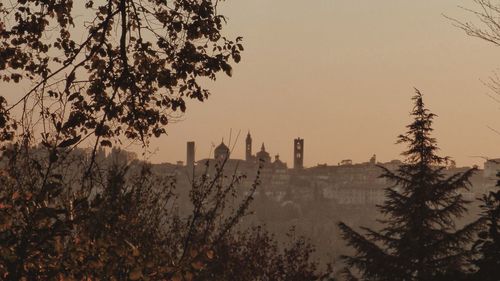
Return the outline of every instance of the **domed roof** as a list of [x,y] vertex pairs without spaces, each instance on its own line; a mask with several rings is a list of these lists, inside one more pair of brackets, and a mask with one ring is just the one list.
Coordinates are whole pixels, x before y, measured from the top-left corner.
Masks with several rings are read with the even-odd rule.
[[229,147],[226,146],[222,140],[222,143],[218,145],[215,149],[215,152],[221,151],[219,152],[225,151],[229,151]]
[[216,147],[214,151],[214,153],[215,159],[219,159],[223,157],[228,157],[229,155],[230,150],[229,147],[224,144],[223,139],[221,143],[221,144]]
[[274,168],[277,169],[287,169],[287,165],[279,159],[279,155],[276,155],[275,157],[275,161],[273,163]]
[[256,158],[260,160],[262,160],[267,163],[269,163],[271,159],[271,158],[268,152],[265,151],[265,147],[263,142],[261,149],[262,150],[257,153],[256,154]]

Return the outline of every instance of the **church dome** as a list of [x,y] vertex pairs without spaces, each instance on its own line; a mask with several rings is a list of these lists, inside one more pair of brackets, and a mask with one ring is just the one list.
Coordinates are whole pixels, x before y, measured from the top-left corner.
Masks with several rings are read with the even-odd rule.
[[271,158],[268,152],[265,151],[265,147],[263,142],[261,149],[262,150],[257,153],[256,154],[256,158],[259,160],[264,161],[264,163],[269,163],[271,162]]
[[228,158],[229,156],[230,151],[229,147],[226,146],[222,140],[221,144],[216,147],[214,151],[214,155],[215,159],[217,159]]
[[279,159],[279,155],[276,155],[275,157],[275,161],[273,163],[273,167],[276,169],[287,169],[287,165]]

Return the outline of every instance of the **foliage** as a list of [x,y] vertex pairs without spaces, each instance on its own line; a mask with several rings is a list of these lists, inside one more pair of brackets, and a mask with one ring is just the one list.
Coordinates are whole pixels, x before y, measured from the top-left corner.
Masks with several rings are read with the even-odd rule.
[[[86,0],[82,1],[62,0],[20,0],[16,1],[1,1],[0,6],[0,78],[5,82],[24,83],[29,89],[9,104],[4,96],[0,96],[0,127],[3,131],[2,139],[12,139],[15,128],[22,127],[24,136],[31,138],[42,131],[42,141],[53,146],[70,146],[89,136],[95,135],[102,145],[111,146],[109,139],[123,135],[127,138],[147,142],[148,137],[159,136],[165,132],[164,127],[172,117],[173,112],[186,110],[186,99],[206,100],[210,93],[200,82],[201,77],[215,80],[218,72],[232,73],[231,61],[240,62],[242,49],[241,36],[232,41],[222,36],[222,31],[226,18],[217,12],[218,0],[189,1],[185,0],[164,1],[152,0]],[[22,115],[11,119],[14,107],[21,107]]]
[[[290,246],[280,252],[272,236],[261,229],[234,231],[240,221],[246,214],[259,178],[243,198],[237,195],[241,193],[237,188],[243,177],[234,175],[227,177],[219,167],[211,177],[206,173],[193,182],[189,195],[190,213],[178,212],[179,199],[175,181],[169,177],[161,177],[153,173],[149,166],[136,163],[125,166],[99,162],[100,170],[94,168],[92,176],[96,179],[91,193],[67,179],[76,177],[61,176],[55,165],[45,177],[43,166],[52,162],[41,163],[38,159],[46,159],[45,155],[39,155],[31,150],[27,154],[20,150],[13,149],[2,164],[0,207],[0,276],[6,280],[203,280],[211,279],[224,280],[315,280],[331,271],[320,272],[311,260],[312,247],[303,239],[294,240]],[[75,169],[77,173],[85,173],[79,169],[83,165],[71,158],[63,165],[64,170]],[[84,155],[83,162],[90,161],[89,155]],[[243,266],[236,261],[250,261]],[[259,272],[253,272],[250,268],[260,268]],[[260,259],[264,255],[270,259]],[[24,173],[19,173],[21,166]]]
[[[311,260],[312,247],[303,239],[297,239],[281,252],[271,235],[261,229],[234,231],[240,220],[246,215],[259,181],[258,175],[252,187],[242,193],[238,188],[244,176],[224,175],[224,163],[194,180],[189,191],[189,213],[180,212],[175,179],[158,177],[149,167],[137,164],[103,163],[98,151],[99,146],[111,146],[123,136],[147,146],[149,137],[164,135],[166,125],[180,112],[185,112],[187,99],[205,100],[210,94],[202,82],[215,79],[218,72],[232,76],[231,62],[241,61],[242,37],[229,41],[221,32],[227,19],[218,13],[219,0],[177,0],[169,1],[147,0],[20,0],[0,3],[0,78],[5,83],[19,83],[28,89],[19,96],[0,96],[0,143],[12,142],[3,148],[0,179],[0,278],[7,280],[177,280],[318,280],[320,276],[327,276],[331,269],[322,274]],[[79,149],[79,144],[89,138],[96,141],[90,154]],[[252,262],[243,267],[234,262],[247,257]],[[32,148],[39,135],[42,144]],[[262,254],[271,259],[272,263],[260,258]],[[261,269],[256,276],[249,268]],[[245,251],[253,249],[254,258]]]
[[[483,211],[481,217],[485,223],[485,227],[479,233],[473,249],[477,255],[472,261],[473,265],[478,269],[472,275],[471,280],[484,281],[492,281],[497,280],[500,275],[500,188],[500,179],[497,183],[497,190],[483,196],[481,200],[483,204],[481,207]],[[500,172],[496,175],[500,178]]]
[[[68,213],[68,209],[60,199],[64,197],[61,175],[51,174],[44,174],[38,168],[40,164],[35,159],[17,153],[13,150],[8,150],[12,155],[3,155],[2,172],[0,176],[1,187],[0,192],[0,245],[1,253],[0,276],[6,280],[49,280],[57,274],[59,265],[55,260],[62,257],[61,246],[64,239],[70,235],[72,223]],[[15,166],[22,163],[23,170]]]
[[[221,33],[226,20],[217,10],[220,0],[177,0],[169,1],[147,0],[20,0],[0,3],[0,78],[5,83],[20,83],[29,90],[12,97],[0,96],[0,144],[9,141],[15,145],[3,147],[0,178],[0,278],[7,280],[215,280],[318,280],[329,275],[331,268],[320,274],[316,264],[311,261],[312,247],[303,239],[295,240],[281,252],[272,235],[259,228],[234,232],[238,223],[246,215],[259,181],[259,175],[251,187],[242,194],[237,188],[244,177],[224,174],[224,163],[193,181],[189,194],[190,209],[187,214],[179,211],[175,180],[156,176],[150,168],[136,163],[123,166],[99,162],[98,146],[110,146],[122,136],[147,146],[149,137],[164,135],[166,125],[180,112],[185,112],[187,99],[205,100],[210,94],[201,81],[214,80],[219,72],[232,76],[231,62],[241,61],[242,38],[226,39]],[[79,144],[89,138],[96,141],[90,154],[78,149]],[[30,147],[41,134],[40,147]],[[242,267],[236,261],[252,261]]]
[[[421,93],[417,90],[413,100],[415,104],[411,114],[414,119],[407,127],[407,133],[399,136],[398,143],[408,144],[408,149],[402,153],[407,159],[395,172],[384,168],[383,177],[394,184],[386,189],[387,200],[378,208],[385,218],[380,222],[385,226],[379,231],[363,228],[367,235],[361,234],[341,222],[339,226],[348,245],[354,248],[356,255],[344,257],[346,265],[361,272],[361,280],[399,280],[406,281],[459,280],[466,265],[466,260],[469,254],[464,248],[479,225],[479,220],[457,231],[453,220],[465,213],[465,201],[459,191],[466,188],[475,169],[445,177],[443,165],[449,160],[435,154],[438,149],[435,139],[431,137],[433,119],[435,115],[431,113],[425,108]],[[351,279],[356,280],[353,273],[347,269]]]
[[[483,212],[480,218],[486,223],[486,227],[479,232],[473,251],[477,254],[471,261],[475,266],[477,271],[472,274],[472,280],[496,280],[500,274],[499,270],[500,262],[500,240],[498,232],[499,231],[500,201],[500,191],[497,190],[485,195],[481,199]],[[458,27],[465,31],[467,35],[481,39],[496,46],[500,46],[500,26],[497,21],[500,15],[500,3],[496,1],[484,0],[473,0],[476,5],[476,9],[463,8],[475,16],[476,22],[470,21],[462,21],[452,18],[451,19]],[[496,94],[500,94],[500,78],[497,72],[484,83]],[[496,185],[500,187],[500,180]],[[496,102],[498,100],[493,97]]]
[[309,280],[334,280],[331,278],[333,270],[329,264],[327,269],[323,271],[318,270],[319,265],[315,262],[311,261],[311,255],[315,250],[303,237],[295,238],[292,230],[288,235],[289,239],[287,245],[279,246],[273,235],[269,233],[260,226],[242,231],[239,231],[237,235],[227,237],[224,242],[218,245],[216,251],[220,259],[209,265],[209,269],[195,280],[212,280],[216,279],[245,281],[256,280],[296,281]]

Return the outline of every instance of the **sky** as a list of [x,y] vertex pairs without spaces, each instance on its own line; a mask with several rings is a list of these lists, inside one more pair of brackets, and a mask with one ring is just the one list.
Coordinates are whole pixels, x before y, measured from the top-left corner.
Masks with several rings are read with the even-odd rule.
[[399,158],[404,147],[394,144],[398,135],[406,131],[405,127],[411,120],[409,114],[414,87],[420,90],[429,109],[438,115],[434,127],[442,155],[450,156],[461,166],[477,164],[482,166],[484,159],[479,157],[500,157],[500,135],[491,129],[500,130],[500,105],[488,97],[489,89],[482,84],[500,65],[500,48],[478,39],[466,36],[464,32],[453,25],[443,14],[465,20],[474,20],[473,16],[464,12],[459,6],[474,7],[470,1],[444,0],[437,1],[391,0],[366,1],[356,0],[230,0],[223,2],[222,12],[229,18],[226,33],[229,37],[243,35],[245,49],[242,62],[235,66],[233,78],[222,77],[209,86],[213,93],[207,102],[190,102],[183,120],[167,128],[168,135],[152,141],[151,150],[157,151],[148,158],[153,162],[165,162],[186,161],[186,141],[196,141],[196,160],[209,157],[210,151],[224,139],[227,144],[231,134],[233,142],[239,133],[233,152],[233,158],[244,158],[244,140],[248,131],[252,133],[254,153],[258,151],[263,141],[270,155],[278,155],[290,168],[293,164],[293,138],[300,137],[305,139],[305,165],[310,167],[322,163],[335,165],[344,159],[351,159],[355,162],[366,162],[374,153],[381,162]]
[[383,162],[401,158],[399,154],[405,148],[394,144],[398,135],[405,132],[405,127],[411,120],[409,115],[414,87],[420,90],[429,109],[438,115],[434,126],[442,156],[450,156],[461,166],[477,164],[482,166],[484,159],[479,157],[500,157],[500,135],[489,128],[500,131],[500,105],[487,96],[491,92],[481,83],[500,67],[500,48],[478,39],[469,37],[445,18],[443,14],[465,20],[474,20],[473,16],[464,12],[459,6],[474,7],[471,0],[416,1],[412,0],[226,0],[220,4],[220,11],[229,19],[224,33],[228,38],[243,37],[245,49],[241,63],[235,65],[232,79],[221,75],[217,81],[208,85],[213,93],[206,102],[190,101],[186,112],[181,121],[167,125],[167,136],[152,140],[147,159],[155,163],[186,161],[186,141],[196,141],[196,160],[209,157],[214,145],[218,145],[223,138],[227,144],[230,138],[234,144],[233,158],[244,158],[244,141],[248,131],[252,133],[254,153],[258,151],[263,143],[272,156],[279,154],[282,160],[293,166],[293,138],[300,137],[305,140],[304,164],[309,167],[324,163],[335,165],[344,159],[352,159],[354,163],[367,161],[374,154]]

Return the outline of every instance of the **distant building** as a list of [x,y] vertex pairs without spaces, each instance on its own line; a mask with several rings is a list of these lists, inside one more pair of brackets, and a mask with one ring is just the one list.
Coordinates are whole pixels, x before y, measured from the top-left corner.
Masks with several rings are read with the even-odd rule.
[[274,161],[271,165],[272,173],[271,181],[271,185],[276,186],[282,186],[287,185],[290,181],[290,175],[288,172],[288,168],[286,164],[279,159],[279,155],[276,155]]
[[[308,168],[304,167],[304,139],[300,138],[294,139],[293,156],[293,167],[288,167],[277,154],[273,160],[263,144],[257,153],[253,154],[253,140],[249,131],[245,140],[245,150],[244,159],[237,159],[230,155],[230,148],[223,141],[214,149],[214,157],[209,159],[202,159],[195,163],[195,142],[187,142],[187,153],[186,166],[195,166],[196,172],[200,174],[206,171],[212,176],[222,160],[224,160],[224,172],[247,176],[242,182],[242,187],[249,187],[254,183],[255,177],[259,174],[260,190],[268,197],[280,202],[289,201],[314,200],[321,198],[333,201],[341,205],[371,205],[383,203],[386,197],[385,188],[392,184],[387,179],[379,177],[384,171],[382,167],[394,172],[404,163],[399,160],[394,160],[387,162],[378,162],[375,154],[362,163],[355,163],[350,159],[346,159],[335,165],[321,164]],[[480,174],[475,174],[471,180],[473,187],[468,191],[462,191],[463,196],[471,200],[487,191],[495,184],[496,174],[500,169],[500,159],[493,159],[486,162],[484,172]],[[466,171],[470,168],[451,165],[444,170],[449,175]],[[179,166],[169,165],[162,168],[179,174]]]
[[190,141],[188,142],[187,143],[187,151],[186,166],[191,169],[193,168],[195,161],[195,142],[191,141]]
[[339,165],[344,166],[348,166],[353,165],[353,163],[351,159],[344,159],[346,160],[342,160]]
[[284,170],[288,170],[287,164],[281,161],[279,157],[280,157],[279,154],[275,156],[275,160],[272,164],[272,169],[274,170],[278,170],[282,171]]
[[122,150],[121,148],[113,147],[108,157],[111,159],[112,163],[117,164],[128,164],[133,161],[137,159],[137,154],[126,150]]
[[254,161],[255,159],[252,154],[252,138],[250,134],[250,132],[248,132],[245,143],[246,144],[245,151],[246,152],[245,156],[245,160],[248,162]]
[[484,164],[484,169],[483,176],[486,178],[495,178],[497,173],[500,172],[500,159],[488,159]]
[[[209,159],[202,159],[195,163],[195,142],[187,142],[186,161],[186,166],[182,166],[181,161],[176,164],[165,163],[153,165],[153,170],[157,173],[175,178],[181,186],[189,187],[189,181],[185,175],[187,167],[194,167],[188,172],[193,172],[193,177],[201,174],[214,175],[219,167],[220,160],[224,160],[224,173],[233,173],[238,176],[246,175],[240,183],[243,190],[253,185],[257,175],[260,185],[258,191],[275,201],[293,203],[315,200],[330,200],[340,205],[371,205],[383,203],[386,198],[386,188],[393,184],[385,178],[379,177],[386,169],[396,172],[404,162],[397,160],[386,162],[378,162],[375,155],[361,163],[354,163],[349,158],[335,165],[321,164],[307,168],[303,166],[304,152],[304,140],[300,138],[294,139],[294,166],[289,168],[276,154],[273,161],[263,142],[260,150],[253,156],[253,141],[249,131],[245,141],[245,154],[244,159],[237,159],[230,157],[230,149],[223,141],[214,149],[214,157]],[[496,183],[496,175],[500,170],[500,159],[492,159],[485,162],[483,171],[474,174],[471,178],[471,189],[460,191],[464,198],[472,200],[494,188]],[[136,154],[113,148],[108,156],[102,149],[97,152],[98,159],[110,163],[130,163],[136,158]],[[470,167],[458,167],[450,164],[444,171],[447,176],[468,171]],[[91,151],[81,151],[82,156],[89,155]]]
[[221,144],[216,147],[214,151],[214,159],[218,160],[222,160],[229,159],[230,155],[230,151],[229,147],[225,145],[223,139],[221,143]]
[[302,169],[304,168],[303,164],[304,156],[304,139],[298,138],[296,139],[294,139],[294,169]]
[[271,158],[269,153],[267,152],[266,152],[264,143],[262,143],[261,149],[256,155],[256,159],[263,162],[265,164],[270,164],[271,162]]

